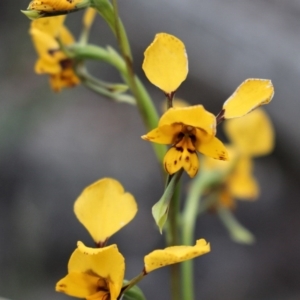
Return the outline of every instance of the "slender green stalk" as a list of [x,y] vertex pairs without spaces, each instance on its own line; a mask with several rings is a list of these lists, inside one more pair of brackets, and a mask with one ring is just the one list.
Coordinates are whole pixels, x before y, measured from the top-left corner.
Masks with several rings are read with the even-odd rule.
[[119,17],[118,12],[114,11],[116,7],[114,2],[114,6],[107,0],[91,0],[91,6],[95,8],[102,17],[107,23],[112,31],[115,35],[117,37],[118,41],[122,43],[122,48],[129,57],[131,58],[131,53],[129,41],[123,24]]
[[135,99],[130,95],[122,93],[126,90],[127,86],[123,84],[114,84],[102,81],[94,77],[88,73],[83,64],[79,63],[75,68],[76,73],[77,75],[80,79],[83,85],[84,85],[95,92],[104,96],[117,102],[121,102],[133,105],[137,104],[136,103]]
[[[167,242],[170,244],[168,246],[180,245],[179,229],[180,199],[180,185],[178,181],[170,206],[169,217],[168,223],[169,221],[168,232],[167,236],[168,236]],[[173,300],[180,300],[180,264],[174,264],[170,266],[171,276],[171,296]]]
[[[185,202],[185,207],[182,216],[182,243],[185,245],[192,245],[194,237],[194,233],[200,198],[206,185],[205,177],[199,174],[194,180],[191,184],[189,194]],[[193,260],[189,260],[182,263],[182,286],[183,300],[192,300],[195,298],[194,293],[194,287]]]

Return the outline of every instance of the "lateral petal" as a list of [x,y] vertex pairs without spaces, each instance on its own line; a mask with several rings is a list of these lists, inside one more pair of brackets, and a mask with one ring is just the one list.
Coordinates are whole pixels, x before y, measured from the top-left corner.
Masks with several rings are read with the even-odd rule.
[[225,102],[223,106],[224,112],[224,118],[227,119],[239,117],[243,116],[247,114],[259,106],[264,105],[268,103],[272,100],[274,93],[274,89],[271,80],[263,79],[252,78],[244,81],[236,90]]
[[208,141],[202,142],[200,140],[200,142],[196,144],[197,150],[201,153],[212,158],[220,160],[227,160],[229,159],[227,150],[223,143],[217,138],[215,136]]
[[194,258],[196,257],[210,252],[210,244],[203,239],[196,240],[196,246],[176,246],[168,247],[164,249],[160,250],[156,250],[150,253],[144,257],[145,270],[148,273],[158,268],[166,266],[172,264],[177,263]]

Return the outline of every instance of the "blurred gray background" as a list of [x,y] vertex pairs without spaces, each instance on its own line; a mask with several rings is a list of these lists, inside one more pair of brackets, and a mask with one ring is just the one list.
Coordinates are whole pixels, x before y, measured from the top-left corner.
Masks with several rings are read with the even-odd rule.
[[[89,235],[76,219],[72,210],[74,201],[84,187],[102,177],[109,176],[120,180],[127,190],[134,194],[139,206],[139,211],[135,220],[114,236],[109,242],[117,242],[126,259],[126,278],[132,278],[143,268],[143,256],[153,249],[163,247],[163,237],[157,232],[149,210],[159,198],[163,188],[159,167],[156,163],[150,144],[140,139],[145,130],[135,107],[109,102],[81,86],[55,94],[50,91],[47,76],[37,76],[33,70],[36,54],[28,34],[29,20],[19,12],[27,7],[28,0],[2,2],[0,14],[0,210],[0,296],[14,300],[60,300],[72,298],[54,292],[55,282],[65,275],[67,262],[79,239],[92,246]],[[237,245],[230,240],[226,231],[215,215],[205,215],[197,224],[197,238],[206,238],[211,244],[213,252],[195,260],[196,272],[197,299],[248,300],[300,300],[300,161],[299,157],[300,141],[299,119],[300,111],[300,0],[197,0],[149,1],[121,0],[120,12],[128,32],[135,57],[135,68],[146,84],[158,108],[164,96],[147,82],[141,70],[143,52],[157,32],[167,32],[178,36],[186,45],[190,68],[188,79],[182,84],[177,95],[194,104],[201,103],[213,113],[217,113],[226,99],[243,80],[252,77],[272,79],[275,89],[275,98],[266,108],[274,123],[277,135],[276,148],[273,155],[255,160],[255,173],[261,183],[261,196],[256,203],[239,202],[236,214],[238,219],[256,235],[257,243],[253,246]],[[168,300],[169,268],[164,268],[149,275],[140,284],[148,299]],[[92,42],[103,46],[115,43],[106,25],[98,18],[92,31]],[[106,80],[119,81],[118,74],[108,66],[94,62],[88,64],[94,74]],[[66,22],[76,36],[79,32],[81,13],[69,15]],[[186,176],[183,190],[189,185]]]

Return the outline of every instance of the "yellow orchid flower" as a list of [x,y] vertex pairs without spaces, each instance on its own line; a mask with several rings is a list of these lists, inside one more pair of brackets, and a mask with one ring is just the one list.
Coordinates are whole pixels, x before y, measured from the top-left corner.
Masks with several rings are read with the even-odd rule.
[[[56,292],[61,292],[73,297],[82,298],[89,300],[98,300],[103,299],[116,300],[120,295],[124,278],[125,268],[124,258],[118,250],[116,244],[101,248],[90,248],[85,246],[82,242],[78,242],[77,248],[71,256],[68,265],[68,274],[56,283]],[[155,250],[144,257],[144,269],[140,276],[141,279],[150,272],[158,268],[188,260],[205,254],[210,252],[210,246],[203,238],[197,241],[195,246],[176,246],[170,247],[160,250]]]
[[74,212],[78,219],[88,231],[97,245],[101,246],[105,244],[109,237],[126,225],[133,219],[137,211],[137,205],[133,196],[129,193],[125,192],[123,187],[117,180],[109,178],[105,178],[96,182],[85,188],[74,204]]
[[253,164],[252,157],[265,155],[271,152],[274,146],[274,131],[271,122],[269,118],[263,109],[258,108],[249,114],[243,117],[226,121],[224,125],[225,131],[232,143],[230,146],[226,146],[230,156],[231,162],[222,162],[206,158],[203,164],[203,168],[224,173],[224,179],[222,183],[219,187],[219,204],[229,208],[235,208],[235,198],[243,200],[255,200],[259,194],[259,187],[258,183],[253,175]]
[[169,149],[164,158],[164,165],[165,169],[169,174],[173,174],[182,168],[192,177],[196,175],[199,168],[199,162],[197,154],[197,151],[212,158],[222,160],[228,160],[227,150],[221,141],[215,137],[216,131],[216,121],[214,115],[206,111],[202,105],[196,105],[196,106],[172,108],[167,111],[160,119],[157,127],[142,137],[145,140],[161,144],[172,144],[172,147]]
[[[185,46],[181,40],[174,36],[166,33],[158,33],[155,37],[153,42],[149,45],[144,54],[144,59],[142,67],[149,81],[163,91],[166,95],[169,102],[168,106],[172,106],[173,97],[180,84],[186,79],[188,72],[188,60]],[[260,106],[268,103],[272,100],[274,93],[274,89],[271,81],[266,79],[251,78],[244,81],[225,102],[222,109],[217,118],[218,123],[225,119],[237,118],[245,115]]]
[[61,51],[57,39],[59,38],[63,44],[67,46],[74,43],[74,39],[72,35],[63,24],[65,16],[57,16],[55,17],[45,18],[32,21],[30,30],[30,34],[39,57],[35,65],[35,71],[39,74],[46,74],[50,75],[50,85],[54,91],[59,91],[65,87],[72,87],[79,84],[80,80],[73,71],[73,61],[69,58]]
[[37,19],[37,18],[53,16],[62,15],[72,12],[79,11],[77,10],[86,8],[90,6],[90,0],[32,0],[29,5],[26,11],[22,11],[26,16],[33,20]]
[[88,300],[96,300],[105,299],[116,300],[120,293],[122,287],[125,269],[125,265],[124,258],[118,250],[117,245],[112,245],[102,248],[90,248],[85,246],[82,242],[78,242],[78,247],[71,256],[68,265],[68,274],[56,283],[56,291],[61,292],[74,297],[80,298],[84,298]]

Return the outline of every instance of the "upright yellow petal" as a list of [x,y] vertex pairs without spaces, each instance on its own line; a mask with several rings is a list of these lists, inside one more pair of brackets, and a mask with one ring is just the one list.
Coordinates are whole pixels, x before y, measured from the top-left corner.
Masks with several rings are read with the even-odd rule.
[[260,106],[268,103],[272,100],[274,93],[274,89],[271,81],[264,79],[248,79],[239,86],[229,99],[225,102],[223,106],[224,114],[224,118],[227,119],[239,117],[243,116],[247,114],[251,111]]
[[209,112],[205,110],[202,105],[195,105],[193,106],[185,107],[171,108],[164,113],[159,121],[159,127],[166,125],[169,125],[179,123],[189,126],[202,129],[209,135],[215,135],[216,129],[216,123],[215,116]]
[[168,94],[175,91],[186,78],[188,71],[188,61],[186,51],[183,42],[174,36],[166,33],[160,33],[156,35],[154,40],[146,50],[144,54],[145,58],[142,67],[149,81]]
[[137,205],[133,196],[129,193],[125,193],[123,186],[116,180],[109,178],[104,178],[87,187],[77,199],[74,205],[74,211],[78,219],[90,233],[96,243],[100,244],[104,242],[112,235],[132,220],[137,211]]
[[269,118],[265,112],[261,109],[257,109],[248,115],[241,118],[225,121],[224,128],[226,133],[234,145],[241,153],[245,155],[256,156],[265,155],[271,152],[274,147],[274,132],[272,124]]
[[118,250],[117,245],[111,245],[107,247],[101,248],[90,248],[85,246],[82,242],[78,242],[78,247],[72,254],[68,264],[68,272],[71,273],[76,272],[80,272],[92,275],[98,277],[98,288],[102,287],[110,291],[111,300],[116,300],[119,295],[123,282],[125,269],[125,265],[124,258]]
[[158,268],[166,266],[172,264],[177,263],[194,258],[207,253],[210,252],[210,244],[203,239],[197,240],[197,241],[195,246],[176,246],[168,247],[162,250],[156,250],[152,252],[144,257],[145,271],[148,273]]

